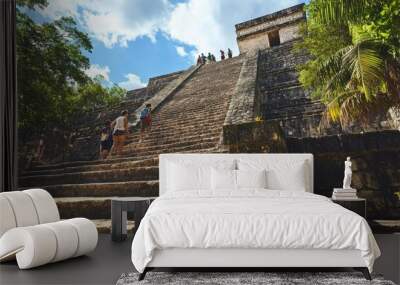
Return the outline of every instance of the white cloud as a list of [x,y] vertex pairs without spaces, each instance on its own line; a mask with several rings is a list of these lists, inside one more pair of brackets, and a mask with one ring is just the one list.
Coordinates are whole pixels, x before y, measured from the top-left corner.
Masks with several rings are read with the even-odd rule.
[[165,23],[173,7],[168,0],[134,0],[136,1],[127,0],[52,0],[47,8],[40,13],[46,16],[53,19],[63,16],[72,16],[79,21],[82,26],[88,31],[91,36],[104,43],[105,46],[110,48],[116,45],[126,47],[129,41],[132,41],[139,37],[146,36],[155,42],[155,35]]
[[176,50],[178,54],[179,55],[183,57],[187,56],[188,54],[185,49],[184,47],[180,46],[176,46]]
[[48,0],[48,5],[45,9],[41,10],[40,11],[41,14],[51,19],[57,19],[64,16],[68,16],[72,17],[77,18],[79,17],[78,6],[79,5],[85,1],[86,0],[50,0],[49,2]]
[[110,68],[107,66],[101,66],[97,64],[92,64],[89,69],[85,70],[85,72],[89,77],[94,78],[99,75],[103,77],[106,82],[110,81],[109,75],[110,73]]
[[139,76],[135,74],[131,73],[129,73],[125,75],[126,81],[119,82],[118,85],[123,88],[127,90],[131,90],[141,88],[146,86],[146,83],[142,82]]
[[[110,48],[116,45],[127,46],[129,41],[133,41],[139,37],[147,37],[154,41],[158,32],[163,32],[166,37],[176,42],[194,47],[195,52],[213,52],[218,58],[220,49],[231,48],[236,55],[238,51],[236,41],[235,24],[285,8],[303,2],[302,0],[213,0],[188,0],[174,5],[168,0],[60,0],[49,0],[49,6],[41,13],[50,18],[55,18],[65,15],[74,16],[91,36],[104,43],[105,46]],[[177,54],[182,55],[179,50],[177,46]]]
[[220,48],[226,50],[230,47],[236,55],[238,52],[236,41],[235,24],[289,7],[302,2],[299,0],[282,0],[278,1],[272,0],[188,0],[188,1],[177,5],[171,13],[168,23],[164,30],[167,35],[175,40],[194,47],[198,53],[202,52],[206,53],[210,51],[218,57]]

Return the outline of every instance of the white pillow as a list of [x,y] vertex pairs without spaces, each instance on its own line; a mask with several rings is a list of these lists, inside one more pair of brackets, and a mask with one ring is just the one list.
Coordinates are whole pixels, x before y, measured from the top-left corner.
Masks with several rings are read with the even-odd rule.
[[212,168],[211,171],[211,187],[213,191],[224,190],[231,191],[236,190],[236,170],[226,169],[220,169]]
[[305,192],[308,187],[308,169],[306,165],[305,161],[301,161],[281,160],[277,159],[273,161],[260,159],[253,160],[238,160],[238,168],[241,170],[255,170],[266,169],[267,188],[275,190],[300,191]]
[[203,162],[199,161],[193,162],[186,160],[178,160],[174,161],[169,161],[166,166],[167,166],[167,170],[166,185],[167,191],[204,190],[212,191],[211,178],[211,167],[217,169],[230,169],[232,170],[236,168],[236,160],[232,160],[211,162]]
[[305,162],[295,163],[288,167],[277,167],[273,169],[268,170],[267,174],[268,188],[273,189],[279,190],[298,191],[306,192],[307,186],[307,182],[305,172]]
[[168,191],[177,191],[209,189],[211,188],[210,181],[210,172],[211,168],[203,166],[188,166],[181,164],[169,163],[168,168],[167,186]]
[[259,170],[254,169],[256,170],[236,170],[237,182],[237,187],[238,189],[245,188],[267,188],[267,172],[265,169]]

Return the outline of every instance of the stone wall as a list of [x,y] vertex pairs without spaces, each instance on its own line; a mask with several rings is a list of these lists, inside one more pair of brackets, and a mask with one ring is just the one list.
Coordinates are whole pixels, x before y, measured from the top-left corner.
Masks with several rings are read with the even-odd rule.
[[282,27],[279,31],[279,34],[281,43],[285,43],[299,38],[300,36],[300,25],[298,24],[294,24],[296,25],[291,25]]
[[257,104],[258,98],[257,81],[258,59],[258,52],[253,52],[246,55],[243,61],[238,81],[235,86],[234,93],[231,98],[231,99],[225,120],[224,125],[239,124],[250,122],[254,121],[257,114]]
[[155,77],[149,79],[149,82],[146,91],[146,92],[151,95],[148,97],[152,97],[150,96],[155,94],[162,89],[170,82],[178,78],[181,74],[185,72],[184,70],[182,71],[175,72]]
[[330,197],[334,187],[341,187],[344,175],[344,162],[347,156],[352,157],[353,167],[353,173],[352,186],[358,190],[358,196],[367,199],[367,219],[400,219],[400,131],[384,131],[359,134],[347,134],[318,137],[296,138],[291,137],[286,138],[283,129],[275,121],[262,121],[233,125],[225,125],[223,131],[223,143],[227,151],[231,153],[312,153],[314,157],[314,193]]
[[269,45],[268,32],[263,32],[255,35],[251,35],[247,37],[243,40],[238,40],[238,45],[240,53],[245,53],[250,51],[259,50],[265,49],[270,47]]
[[129,101],[132,100],[145,100],[148,98],[147,87],[143,87],[145,88],[141,88],[127,91],[125,100]]
[[367,213],[368,219],[400,219],[400,132],[396,131],[383,131],[361,134],[348,134],[328,136],[316,138],[305,138],[301,139],[291,138],[287,139],[288,152],[295,153],[310,153],[314,154],[315,167],[314,168],[314,192],[321,195],[330,196],[334,187],[341,187],[344,174],[344,161],[348,155],[351,157],[353,162],[353,173],[352,186],[358,190],[358,195],[367,199]]
[[[309,58],[308,54],[304,52],[294,52],[293,47],[296,42],[292,41],[270,49],[260,51],[258,73],[259,96],[261,109],[265,120],[278,123],[284,131],[286,136],[291,137],[302,137],[315,136],[320,134],[320,129],[319,127],[324,107],[320,102],[311,100],[310,95],[307,91],[303,89],[298,80],[297,66],[306,62]],[[331,130],[327,130],[331,133]]]
[[224,125],[223,130],[223,145],[226,150],[231,153],[282,153],[287,152],[286,142],[282,130],[279,125],[273,122],[257,121],[251,122],[233,125]]

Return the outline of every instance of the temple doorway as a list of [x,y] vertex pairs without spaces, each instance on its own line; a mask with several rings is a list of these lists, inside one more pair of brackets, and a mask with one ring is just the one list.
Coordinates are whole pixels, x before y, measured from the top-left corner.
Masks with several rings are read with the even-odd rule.
[[269,46],[272,47],[280,45],[280,41],[279,30],[276,30],[268,33]]

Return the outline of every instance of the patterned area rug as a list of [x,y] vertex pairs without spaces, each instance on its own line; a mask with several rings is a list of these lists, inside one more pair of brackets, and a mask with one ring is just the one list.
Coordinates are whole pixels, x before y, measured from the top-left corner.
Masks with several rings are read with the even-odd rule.
[[380,276],[373,275],[373,281],[366,280],[361,273],[355,272],[321,272],[317,273],[307,272],[281,272],[277,273],[271,272],[148,272],[144,280],[138,282],[138,273],[133,273],[123,274],[117,282],[117,285],[155,284],[160,285],[166,284],[177,285],[193,284],[234,285],[258,284],[277,285],[292,285],[305,284],[309,285],[313,284],[320,285],[356,285],[360,284],[377,285],[396,285],[391,281],[385,280]]

